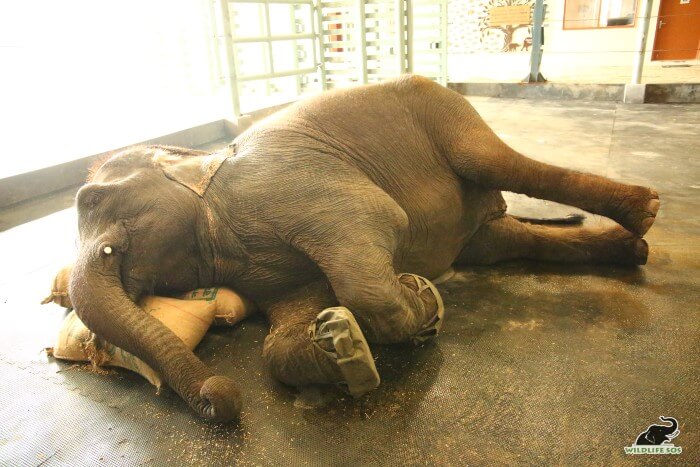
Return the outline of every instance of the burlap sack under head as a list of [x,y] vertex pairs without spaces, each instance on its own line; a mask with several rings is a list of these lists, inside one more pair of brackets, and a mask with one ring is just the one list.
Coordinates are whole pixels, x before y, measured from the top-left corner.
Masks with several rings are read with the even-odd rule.
[[[254,311],[252,303],[229,289],[217,288],[198,289],[184,294],[179,298],[149,296],[140,301],[139,306],[163,323],[192,350],[198,345],[212,323],[231,326],[237,323]],[[159,389],[163,382],[160,376],[144,362],[135,356],[99,338],[84,325],[75,312],[71,311],[66,317],[59,332],[56,344],[51,350],[54,357],[61,359],[75,361],[90,361],[95,367],[104,366],[117,366],[137,372]],[[51,293],[42,303],[53,302],[66,308],[71,308],[68,286],[72,266],[68,266],[60,270],[54,279]]]
[[[177,297],[184,300],[195,300],[212,301],[216,302],[216,314],[213,325],[230,326],[234,325],[254,311],[255,307],[252,303],[244,297],[228,289],[220,287],[212,287],[214,288],[197,289]],[[70,276],[72,269],[72,264],[61,269],[56,275],[53,281],[51,292],[41,303],[44,304],[52,302],[57,304],[65,308],[72,308],[69,295],[68,287]]]
[[216,310],[213,324],[217,326],[232,326],[236,324],[255,310],[254,305],[244,297],[236,293],[229,289],[221,287],[197,289],[177,297],[186,300],[195,300],[214,301],[216,304]]
[[[115,366],[125,368],[139,373],[156,387],[161,388],[163,381],[159,374],[144,362],[132,354],[121,349],[98,337],[85,326],[73,310],[66,317],[60,330],[57,341],[53,349],[53,357],[61,359],[75,361],[89,361],[95,366]],[[216,303],[212,301],[191,301],[151,296],[141,301],[141,306],[170,329],[175,335],[181,339],[190,350],[194,350],[205,334],[213,321],[216,310]]]
[[72,265],[63,268],[57,273],[53,280],[50,294],[42,300],[41,304],[45,304],[53,302],[65,308],[72,308],[68,291],[68,287],[70,276],[72,269]]

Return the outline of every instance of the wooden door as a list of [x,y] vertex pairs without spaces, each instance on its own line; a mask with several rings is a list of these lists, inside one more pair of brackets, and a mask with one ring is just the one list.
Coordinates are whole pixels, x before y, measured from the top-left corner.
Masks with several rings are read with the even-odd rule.
[[700,0],[661,0],[659,15],[656,26],[656,32],[652,60],[685,60],[698,58],[700,46]]

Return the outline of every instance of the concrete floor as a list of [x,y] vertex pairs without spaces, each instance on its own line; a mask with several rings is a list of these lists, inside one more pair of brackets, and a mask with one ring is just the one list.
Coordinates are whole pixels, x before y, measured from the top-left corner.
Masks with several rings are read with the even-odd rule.
[[[204,424],[169,390],[158,396],[148,382],[121,370],[102,375],[48,358],[40,349],[52,344],[64,313],[57,307],[37,305],[47,292],[54,272],[75,254],[75,211],[67,209],[45,216],[52,209],[66,208],[70,191],[35,204],[0,213],[1,229],[17,226],[0,233],[0,252],[4,266],[0,271],[0,465],[186,465],[191,464],[240,465],[465,465],[484,464],[565,465],[700,464],[700,320],[698,316],[700,291],[700,106],[666,105],[625,106],[612,104],[474,99],[477,109],[508,143],[533,158],[656,188],[661,193],[662,207],[656,223],[648,235],[651,251],[648,265],[637,269],[554,265],[517,262],[496,267],[460,269],[453,280],[439,287],[448,307],[445,327],[439,339],[422,347],[374,347],[383,386],[357,402],[331,391],[299,397],[296,391],[275,382],[263,367],[260,350],[269,325],[255,317],[232,329],[212,329],[196,351],[207,364],[241,382],[246,410],[238,427]],[[626,456],[622,450],[661,415],[677,417],[681,431],[674,444],[683,448],[681,456]],[[574,211],[562,206],[509,196],[514,213],[552,215]],[[308,408],[309,402],[328,401],[324,407]],[[590,215],[586,223],[606,222]]]

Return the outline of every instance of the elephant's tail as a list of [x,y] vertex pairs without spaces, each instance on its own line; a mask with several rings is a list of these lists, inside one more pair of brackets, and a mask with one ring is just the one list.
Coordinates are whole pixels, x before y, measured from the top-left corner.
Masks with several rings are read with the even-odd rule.
[[531,224],[542,225],[559,225],[566,226],[581,225],[586,217],[580,214],[570,214],[564,217],[550,218],[535,218],[516,216],[511,216],[519,221]]

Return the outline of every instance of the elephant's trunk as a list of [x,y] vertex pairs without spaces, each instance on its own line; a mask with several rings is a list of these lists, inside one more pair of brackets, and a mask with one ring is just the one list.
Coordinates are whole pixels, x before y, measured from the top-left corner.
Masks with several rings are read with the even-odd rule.
[[668,427],[668,433],[672,433],[675,432],[678,427],[678,423],[676,419],[672,417],[667,417],[661,416],[660,419],[665,422],[671,422],[671,427]]
[[115,227],[120,235],[104,234],[96,240],[82,245],[80,255],[71,276],[70,295],[75,311],[88,328],[102,338],[142,359],[163,376],[166,382],[202,417],[215,421],[229,421],[238,417],[240,410],[240,394],[232,380],[221,376],[215,376],[185,345],[181,340],[159,321],[138,307],[124,289],[120,273],[121,260],[126,247],[119,245],[119,237],[124,242],[126,232],[119,225]]

